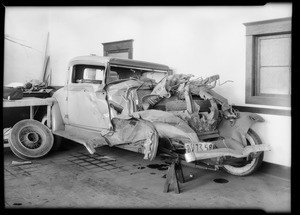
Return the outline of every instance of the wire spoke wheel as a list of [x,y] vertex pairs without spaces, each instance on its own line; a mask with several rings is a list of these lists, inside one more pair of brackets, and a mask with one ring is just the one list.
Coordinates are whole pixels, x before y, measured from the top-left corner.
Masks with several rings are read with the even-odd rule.
[[22,129],[22,130],[19,134],[19,139],[22,144],[23,145],[28,148],[31,149],[35,149],[41,146],[42,142],[43,141],[41,136],[40,136],[38,132],[37,132],[33,129],[30,127]]
[[35,120],[30,120],[26,119],[28,120],[23,120],[19,122],[14,125],[9,136],[9,143],[10,147],[14,153],[14,154],[23,159],[34,158],[38,158],[43,156],[47,154],[51,149],[53,145],[53,136],[49,128],[39,122]]
[[[245,163],[240,163],[236,165],[224,165],[223,168],[225,171],[233,175],[242,176],[250,175],[251,174],[258,169],[261,164],[263,160],[264,154],[264,152],[257,152],[257,157],[253,158],[253,160],[249,163],[246,162],[246,157],[245,159]],[[258,135],[251,129],[249,129],[246,135],[247,144],[250,145],[255,145],[262,144],[262,142]]]

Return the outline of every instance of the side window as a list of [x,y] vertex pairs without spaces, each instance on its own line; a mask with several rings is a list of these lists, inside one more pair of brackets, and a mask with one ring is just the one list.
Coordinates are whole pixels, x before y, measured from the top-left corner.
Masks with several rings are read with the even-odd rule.
[[103,81],[103,76],[105,68],[104,66],[83,65],[82,65],[75,65],[74,64],[73,69],[72,83],[84,83],[101,84]]
[[119,80],[133,78],[140,79],[140,78],[142,74],[143,73],[141,69],[136,69],[125,67],[117,66],[113,66],[111,65],[108,73],[107,82],[108,83]]
[[283,106],[290,107],[291,85],[291,18],[282,18],[284,19],[268,20],[259,22],[245,23],[246,29],[246,104],[253,104],[270,105],[279,106]]
[[110,70],[108,74],[107,80],[107,84],[108,83],[115,81],[118,81],[120,78],[118,72]]

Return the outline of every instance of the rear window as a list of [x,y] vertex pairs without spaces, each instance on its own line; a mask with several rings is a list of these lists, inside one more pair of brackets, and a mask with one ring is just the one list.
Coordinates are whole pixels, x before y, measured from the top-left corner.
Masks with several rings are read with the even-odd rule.
[[73,68],[72,83],[84,83],[101,84],[103,81],[103,76],[105,68],[104,66],[85,65],[74,65]]

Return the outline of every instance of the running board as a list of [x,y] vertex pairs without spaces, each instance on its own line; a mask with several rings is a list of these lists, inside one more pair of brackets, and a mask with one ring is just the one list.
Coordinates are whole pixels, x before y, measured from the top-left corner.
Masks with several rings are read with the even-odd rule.
[[85,146],[89,152],[90,154],[94,154],[96,152],[95,148],[98,147],[105,145],[108,145],[105,140],[102,136],[99,131],[93,131],[77,127],[65,125],[65,130],[61,130],[53,131],[53,134],[60,136],[73,141],[81,144]]
[[247,146],[241,151],[234,150],[229,148],[223,148],[208,150],[207,151],[193,152],[187,153],[183,156],[185,156],[186,162],[191,162],[196,160],[200,160],[213,158],[226,156],[230,156],[238,158],[246,157],[251,153],[253,153],[263,151],[269,151],[271,150],[270,145],[266,144],[261,144],[259,145]]
[[[103,137],[100,132],[96,131],[92,131],[87,129],[82,128],[68,125],[65,125],[65,130],[61,130],[53,131],[53,134],[57,135],[81,144],[85,146],[90,154],[94,154],[96,152],[95,147],[100,147],[104,145],[108,145],[106,141]],[[132,146],[128,143],[125,142],[114,146],[120,148],[131,151],[139,153],[144,154],[138,147]]]

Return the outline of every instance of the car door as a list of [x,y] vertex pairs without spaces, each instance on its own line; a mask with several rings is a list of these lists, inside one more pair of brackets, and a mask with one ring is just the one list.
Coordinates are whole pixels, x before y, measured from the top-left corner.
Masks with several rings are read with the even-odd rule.
[[94,130],[108,129],[110,125],[109,112],[108,105],[106,99],[106,94],[103,90],[103,77],[105,69],[105,66],[87,65],[80,64],[72,66],[72,74],[70,82],[68,86],[67,106],[69,123],[70,125],[84,128]]

